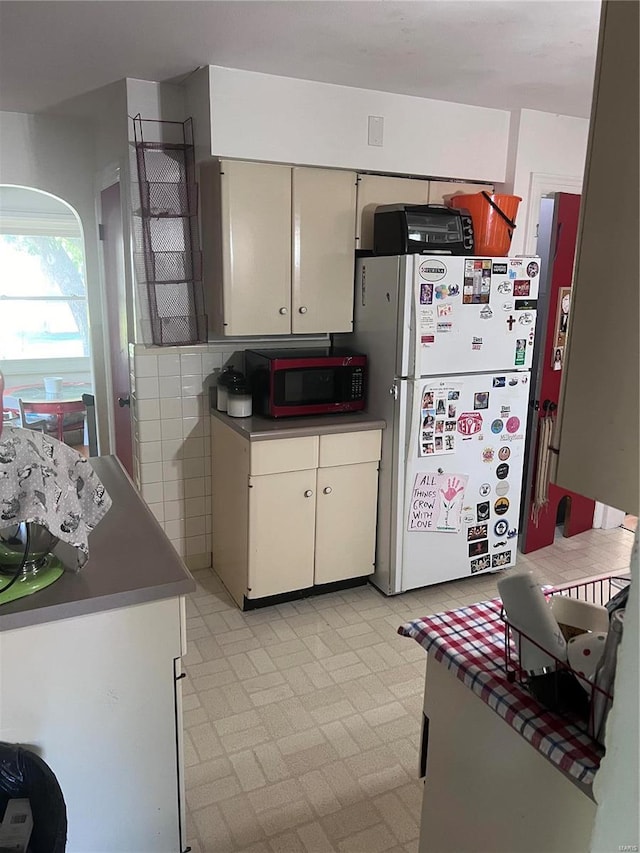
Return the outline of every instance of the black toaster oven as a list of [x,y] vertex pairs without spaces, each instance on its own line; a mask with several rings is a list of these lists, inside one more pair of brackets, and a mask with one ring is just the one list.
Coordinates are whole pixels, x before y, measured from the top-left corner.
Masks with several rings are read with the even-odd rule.
[[443,205],[428,204],[424,205],[403,204],[379,205],[374,212],[374,255],[398,255],[420,253],[463,255],[472,255],[474,251],[474,240],[472,219],[467,210],[449,208]]

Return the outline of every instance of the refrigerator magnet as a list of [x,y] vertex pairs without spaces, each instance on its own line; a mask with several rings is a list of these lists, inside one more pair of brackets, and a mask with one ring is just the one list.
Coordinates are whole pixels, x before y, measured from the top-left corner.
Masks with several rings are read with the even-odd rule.
[[501,295],[508,295],[512,293],[512,283],[509,281],[504,281],[497,285],[497,292]]
[[496,471],[496,477],[501,480],[505,480],[509,473],[509,466],[506,462],[502,462],[497,466]]
[[520,426],[520,420],[516,415],[509,417],[506,423],[506,428],[508,433],[512,434],[516,433]]
[[491,447],[485,447],[482,452],[482,462],[489,463],[493,462],[494,458],[495,450]]
[[458,400],[461,393],[457,390],[450,390],[447,395],[447,399],[450,400]]
[[489,392],[475,392],[474,395],[474,410],[478,410],[487,409],[489,404]]
[[507,551],[493,555],[492,560],[492,567],[495,568],[511,564],[511,551]]
[[480,487],[479,489],[479,493],[481,497],[486,497],[490,494],[491,490],[491,486],[487,483],[483,483]]
[[432,304],[433,300],[433,284],[425,282],[420,282],[420,304],[424,305],[428,305]]
[[480,336],[472,336],[472,342],[471,346],[473,351],[480,351],[482,347],[483,343],[483,338]]
[[492,265],[492,274],[497,275],[506,275],[508,267],[507,263],[499,262],[494,262]]
[[491,425],[491,429],[492,433],[497,434],[501,432],[503,428],[503,424],[502,420],[498,419],[494,419]]
[[457,429],[459,433],[465,437],[470,437],[478,433],[482,430],[483,421],[482,416],[479,412],[464,412],[458,417],[457,424]]
[[504,496],[509,493],[510,488],[510,484],[506,481],[501,481],[495,486],[495,491],[498,496]]
[[514,303],[511,301],[507,301],[502,304],[502,310],[505,312],[510,312],[515,309],[514,308]]
[[499,497],[495,502],[494,506],[494,510],[497,515],[504,515],[508,511],[510,504],[509,500],[505,497]]
[[500,377],[494,377],[492,383],[494,388],[500,388],[505,387],[506,383],[506,377],[502,376]]
[[498,458],[502,461],[506,461],[510,456],[510,448],[507,446],[502,446],[498,451]]
[[515,365],[520,366],[524,365],[525,359],[526,347],[527,343],[526,339],[516,339],[515,361]]
[[470,564],[471,572],[476,573],[486,569],[490,567],[490,558],[488,555],[475,559],[471,560]]
[[531,278],[537,277],[539,270],[539,265],[537,262],[533,261],[528,264],[526,269],[527,275]]

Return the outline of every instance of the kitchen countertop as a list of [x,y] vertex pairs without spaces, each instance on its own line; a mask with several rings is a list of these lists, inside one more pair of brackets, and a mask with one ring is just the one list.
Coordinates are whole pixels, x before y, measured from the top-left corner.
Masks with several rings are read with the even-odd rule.
[[362,412],[273,419],[255,415],[245,418],[234,418],[212,407],[211,415],[230,427],[246,439],[252,441],[308,436],[322,434],[332,434],[385,428],[386,422]]
[[0,607],[0,632],[182,595],[195,590],[195,582],[153,515],[147,507],[119,462],[114,456],[89,458],[90,463],[112,499],[112,506],[89,536],[89,560],[80,572],[66,571],[61,578],[45,589]]

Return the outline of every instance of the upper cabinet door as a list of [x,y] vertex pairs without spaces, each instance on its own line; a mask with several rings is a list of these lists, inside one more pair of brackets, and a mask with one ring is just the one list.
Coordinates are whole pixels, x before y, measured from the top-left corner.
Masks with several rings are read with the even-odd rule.
[[308,168],[293,168],[293,278],[291,331],[295,333],[352,332],[354,264],[354,236],[356,201],[356,176],[354,172]]
[[224,334],[229,335],[289,334],[291,330],[291,168],[283,166],[225,160],[221,162],[221,213],[224,315]]
[[431,181],[429,187],[429,203],[436,204],[446,204],[450,196],[457,194],[473,194],[485,191],[492,194],[494,189],[493,186],[485,184],[463,183],[444,181]]
[[399,178],[373,175],[359,175],[357,193],[356,242],[356,249],[373,250],[373,231],[375,209],[378,205],[400,203],[427,204],[429,200],[429,180],[423,180]]

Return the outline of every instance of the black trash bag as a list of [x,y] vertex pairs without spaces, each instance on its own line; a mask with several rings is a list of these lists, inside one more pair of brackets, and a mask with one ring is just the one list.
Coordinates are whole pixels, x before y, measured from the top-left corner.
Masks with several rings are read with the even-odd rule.
[[34,824],[29,846],[29,853],[64,853],[66,848],[67,828],[66,806],[60,786],[51,768],[37,755],[31,751],[15,744],[0,742],[0,818],[3,817],[9,800],[16,798],[29,798]]

